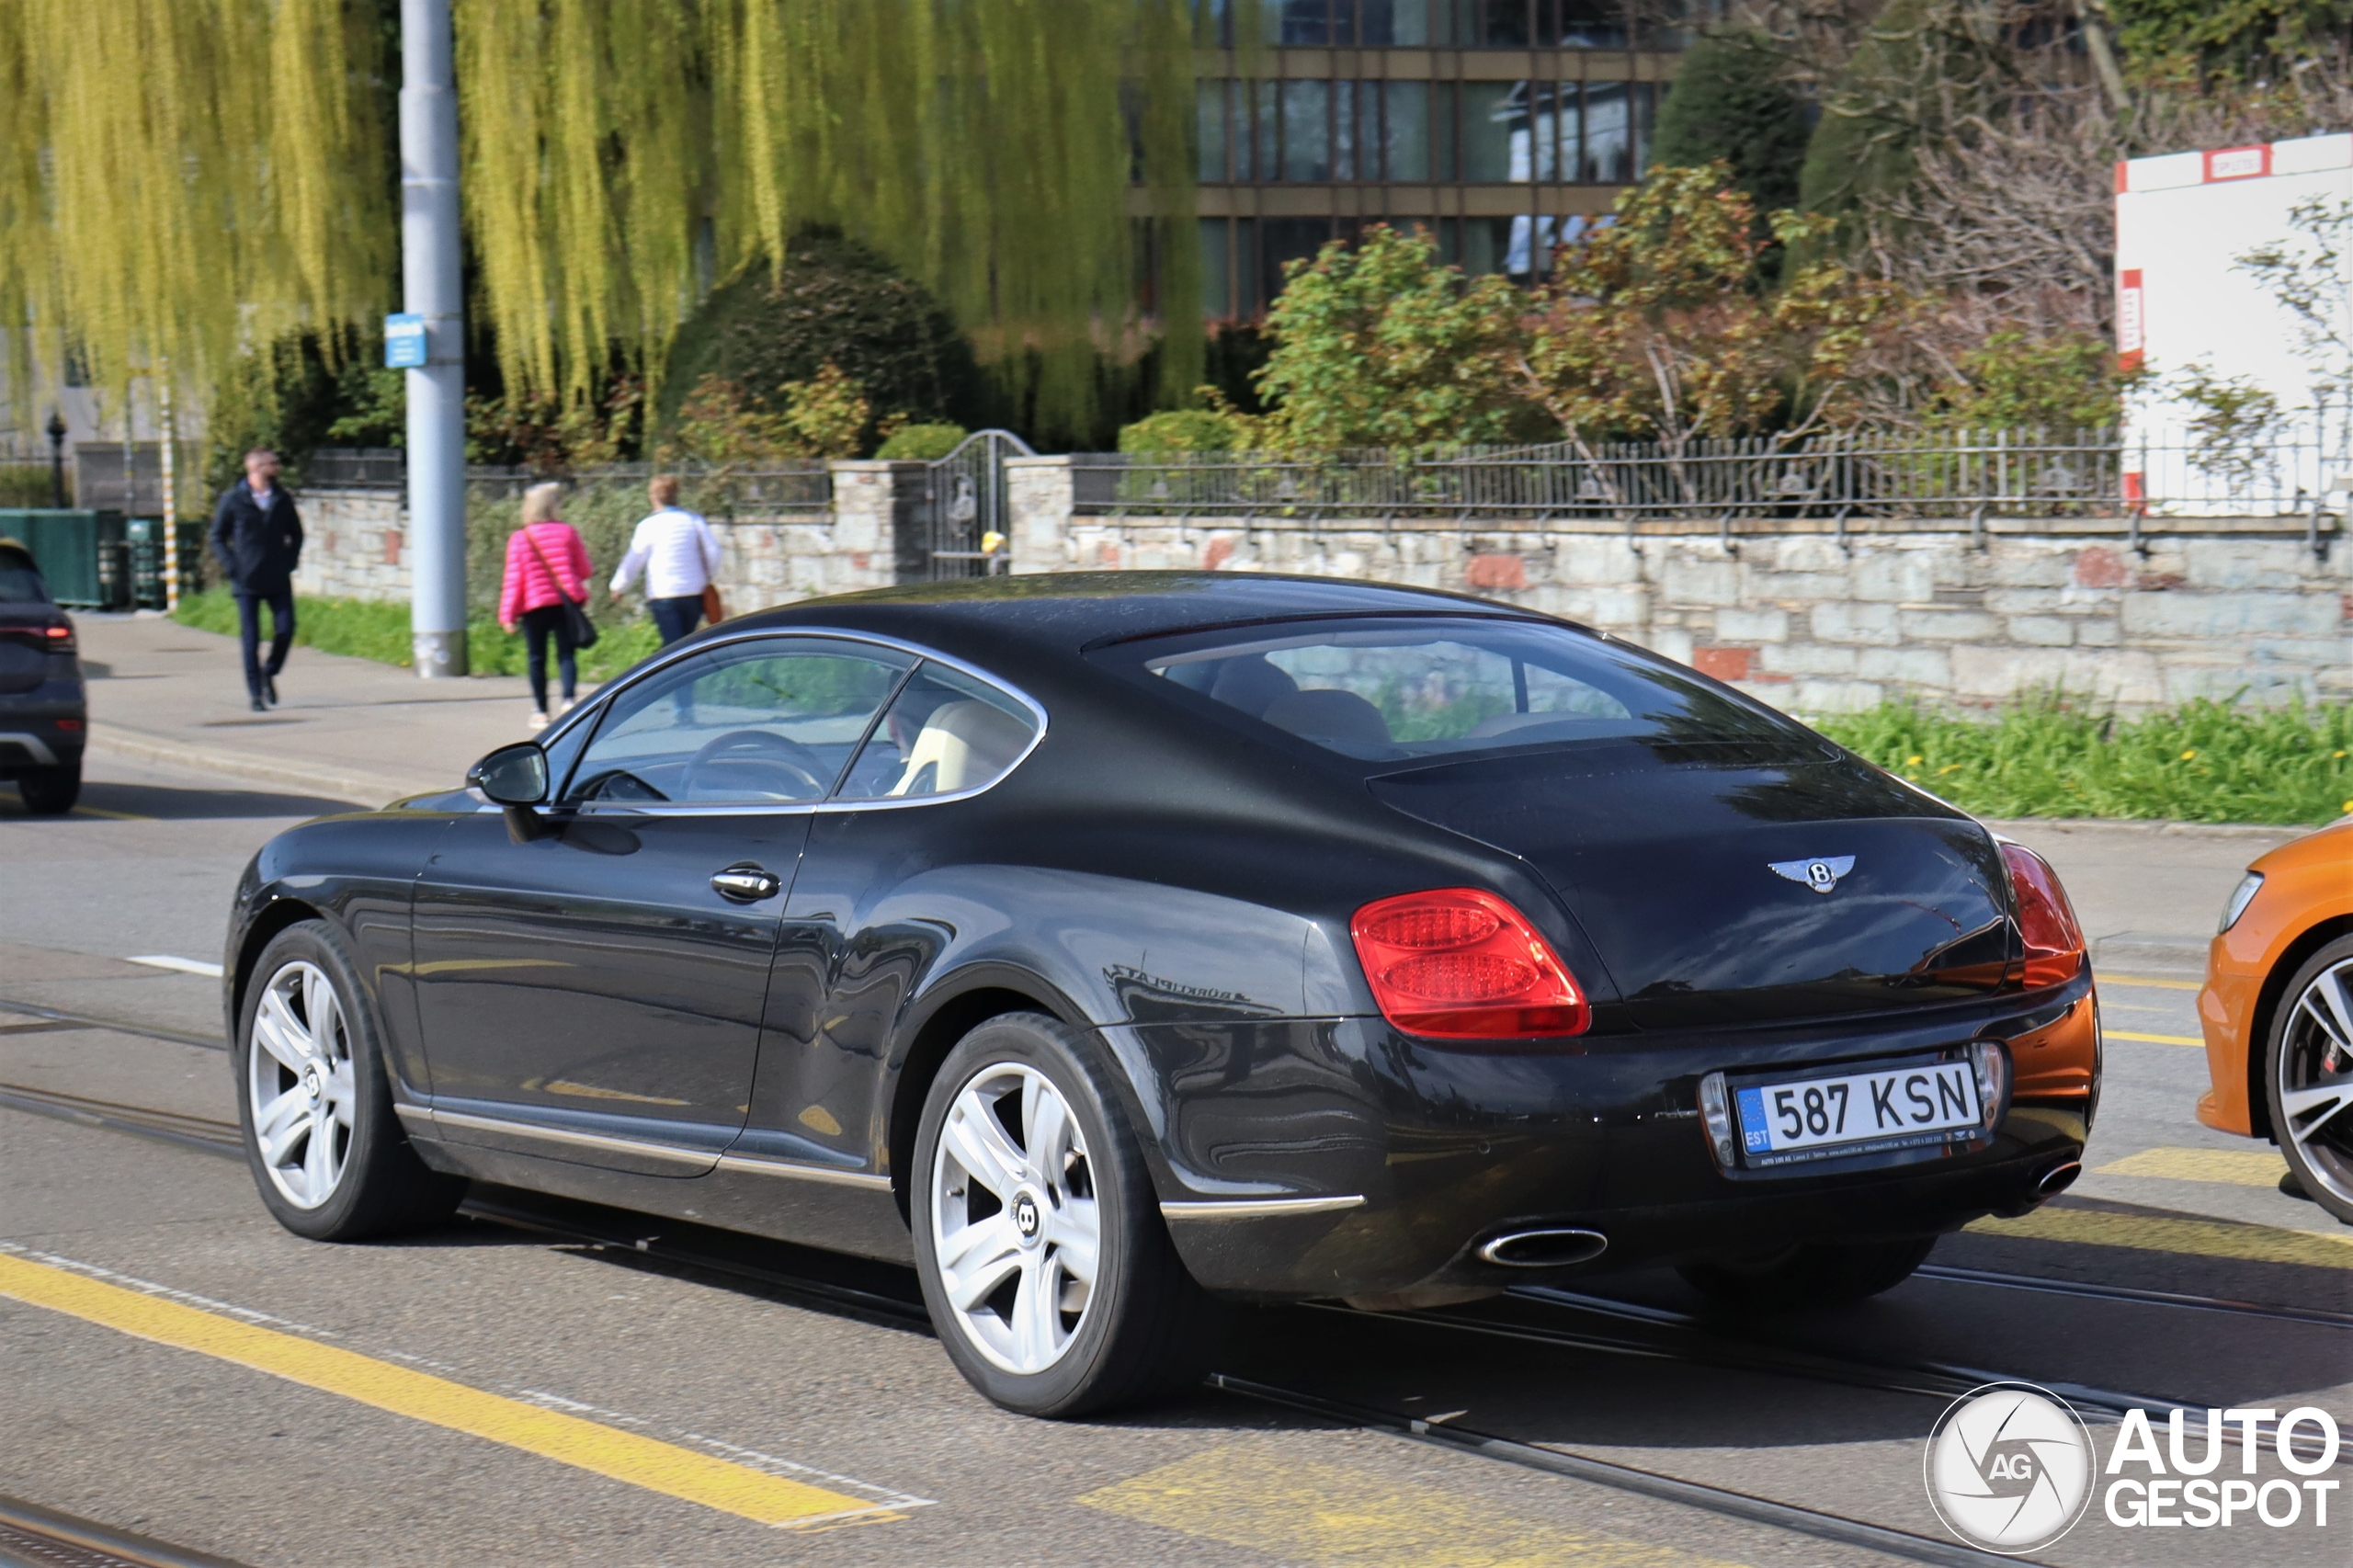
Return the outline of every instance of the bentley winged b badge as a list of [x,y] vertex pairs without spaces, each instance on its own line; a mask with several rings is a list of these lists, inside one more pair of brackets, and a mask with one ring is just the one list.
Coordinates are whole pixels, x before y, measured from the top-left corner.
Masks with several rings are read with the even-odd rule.
[[1827,894],[1835,891],[1838,881],[1849,873],[1855,865],[1854,856],[1841,856],[1768,863],[1768,868],[1781,877],[1804,885],[1820,894]]

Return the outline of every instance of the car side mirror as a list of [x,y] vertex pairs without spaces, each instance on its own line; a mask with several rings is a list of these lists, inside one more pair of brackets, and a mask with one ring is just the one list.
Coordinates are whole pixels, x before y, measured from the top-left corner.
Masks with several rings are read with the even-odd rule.
[[479,790],[487,800],[504,808],[511,838],[519,844],[545,836],[545,827],[533,809],[546,801],[550,786],[550,773],[546,754],[536,743],[521,742],[498,748],[479,760],[467,773],[467,785]]

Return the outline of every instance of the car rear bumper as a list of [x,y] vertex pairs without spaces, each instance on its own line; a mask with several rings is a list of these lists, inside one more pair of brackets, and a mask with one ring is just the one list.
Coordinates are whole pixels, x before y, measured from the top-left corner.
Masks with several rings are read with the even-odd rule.
[[[1161,1196],[1179,1253],[1206,1287],[1244,1296],[1381,1295],[1419,1289],[1498,1286],[1620,1267],[1768,1253],[1799,1242],[1927,1235],[2041,1202],[2044,1180],[2080,1159],[2097,1095],[2097,1039],[2087,975],[2052,994],[1822,1027],[1595,1041],[1580,1051],[1489,1056],[1432,1050],[1370,1018],[1107,1030],[1113,1050],[1157,1073]],[[1991,1136],[1969,1151],[1921,1150],[1784,1174],[1719,1168],[1696,1102],[1702,1074],[1867,1062],[1978,1039],[2005,1040],[2017,1083]],[[1482,1259],[1479,1249],[1504,1234],[1543,1230],[1590,1231],[1606,1243],[1591,1259],[1558,1267],[1512,1267]]]
[[74,764],[81,758],[87,738],[86,721],[80,707],[29,703],[20,699],[0,699],[0,778],[17,778],[28,773]]

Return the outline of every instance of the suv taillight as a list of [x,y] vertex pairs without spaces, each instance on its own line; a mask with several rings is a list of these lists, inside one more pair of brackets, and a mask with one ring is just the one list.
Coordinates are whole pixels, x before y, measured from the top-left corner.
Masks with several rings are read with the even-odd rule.
[[2004,841],[2000,846],[2010,877],[2025,952],[2024,982],[2029,989],[2060,983],[2075,976],[2085,967],[2085,942],[2079,925],[2055,872],[2042,858],[2022,846]]
[[1446,1039],[1532,1039],[1581,1033],[1590,1023],[1590,1005],[1576,982],[1546,941],[1509,903],[1476,889],[1446,889],[1395,896],[1370,903],[1355,913],[1350,934],[1377,1004],[1389,1022],[1410,1034]]
[[44,629],[46,645],[50,651],[72,653],[77,651],[74,630],[69,624],[50,626]]

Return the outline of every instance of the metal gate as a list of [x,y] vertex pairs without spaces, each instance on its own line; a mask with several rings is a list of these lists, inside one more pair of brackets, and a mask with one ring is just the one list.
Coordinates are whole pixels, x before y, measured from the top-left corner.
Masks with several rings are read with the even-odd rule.
[[947,456],[929,464],[925,493],[926,576],[931,580],[980,576],[1006,571],[1011,563],[1005,460],[1009,456],[1034,456],[1032,449],[1017,436],[1001,429],[986,429],[969,436]]

